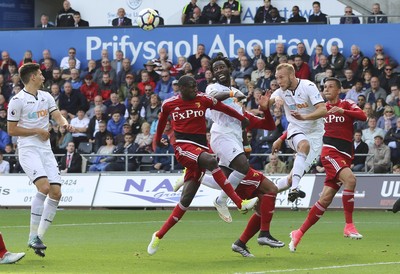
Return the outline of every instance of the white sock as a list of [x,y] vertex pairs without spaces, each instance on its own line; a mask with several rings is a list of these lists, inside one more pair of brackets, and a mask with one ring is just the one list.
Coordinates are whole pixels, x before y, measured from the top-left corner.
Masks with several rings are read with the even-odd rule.
[[[238,188],[237,187],[244,178],[246,175],[247,174],[243,174],[235,170],[229,175],[229,176],[227,180],[231,184],[234,189]],[[219,197],[217,199],[217,203],[221,205],[223,205],[227,203],[228,196],[225,192],[221,190]]]
[[202,179],[201,184],[202,184],[210,188],[218,190],[221,190],[220,186],[217,183],[213,177],[214,176],[208,175],[210,174],[205,174]]
[[286,176],[284,177],[283,177],[277,180],[276,184],[278,189],[278,193],[282,192],[290,188],[290,185],[289,185],[287,176]]
[[41,220],[38,229],[38,235],[40,239],[43,239],[43,237],[53,220],[59,203],[59,201],[49,198],[48,198],[44,206],[44,208]]
[[307,156],[303,153],[297,153],[293,166],[292,173],[292,185],[291,189],[296,189],[298,186],[300,181],[304,174],[304,172],[306,165],[305,161]]
[[38,228],[41,219],[44,206],[44,202],[46,198],[47,195],[44,194],[40,192],[37,192],[35,196],[33,198],[31,208],[30,229],[29,239],[31,239],[37,236],[38,234]]

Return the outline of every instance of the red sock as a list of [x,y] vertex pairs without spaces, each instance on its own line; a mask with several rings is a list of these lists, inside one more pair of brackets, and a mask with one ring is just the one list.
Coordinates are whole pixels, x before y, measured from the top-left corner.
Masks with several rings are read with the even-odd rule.
[[270,227],[270,223],[272,219],[275,207],[276,194],[270,193],[269,193],[262,195],[260,207],[261,217],[261,226],[260,230],[263,231],[269,231]]
[[6,246],[5,248],[5,244],[4,242],[1,233],[0,236],[0,258],[2,258],[7,251]]
[[226,177],[220,168],[218,166],[218,168],[212,171],[212,175],[215,180],[221,188],[231,199],[236,205],[240,210],[241,207],[242,199],[238,196],[230,183],[228,182]]
[[180,203],[178,203],[170,215],[167,220],[163,225],[156,235],[157,237],[161,239],[169,230],[170,229],[180,220],[185,213],[187,209],[188,208],[183,207]]
[[321,218],[324,213],[326,209],[317,201],[311,209],[305,221],[300,228],[300,230],[304,233]]
[[353,219],[354,203],[354,191],[352,190],[343,189],[342,201],[344,210],[345,220],[346,224],[353,223]]
[[257,213],[254,213],[251,217],[245,229],[239,239],[241,241],[245,244],[258,232],[260,228],[261,218]]

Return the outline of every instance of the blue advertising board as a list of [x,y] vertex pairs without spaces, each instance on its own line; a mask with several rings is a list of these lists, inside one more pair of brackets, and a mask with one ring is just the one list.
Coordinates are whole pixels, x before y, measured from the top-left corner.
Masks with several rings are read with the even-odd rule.
[[374,44],[383,44],[386,53],[400,61],[400,52],[397,48],[400,25],[396,24],[377,24],[375,25],[289,25],[267,26],[244,25],[240,26],[162,27],[147,32],[135,27],[129,28],[104,28],[25,30],[11,31],[0,31],[0,39],[7,42],[0,45],[0,50],[7,50],[12,58],[18,61],[22,59],[24,50],[31,49],[35,60],[41,59],[43,49],[50,49],[54,58],[60,61],[62,57],[67,56],[68,48],[74,46],[77,50],[77,57],[85,68],[88,59],[100,59],[102,49],[108,49],[109,54],[112,58],[116,50],[122,50],[126,57],[130,58],[135,69],[141,69],[146,61],[156,57],[159,48],[164,47],[168,49],[169,56],[175,62],[179,56],[188,56],[195,53],[197,45],[201,43],[205,45],[207,54],[214,57],[219,51],[231,58],[236,57],[236,52],[239,47],[244,47],[249,55],[252,56],[252,46],[256,43],[260,44],[267,56],[275,51],[275,43],[285,43],[288,54],[295,54],[297,42],[304,42],[308,54],[312,53],[316,45],[321,44],[326,54],[330,54],[330,45],[337,44],[344,55],[349,57],[352,44],[358,45],[366,56],[372,56],[374,52]]
[[31,28],[34,23],[34,0],[0,0],[0,28]]

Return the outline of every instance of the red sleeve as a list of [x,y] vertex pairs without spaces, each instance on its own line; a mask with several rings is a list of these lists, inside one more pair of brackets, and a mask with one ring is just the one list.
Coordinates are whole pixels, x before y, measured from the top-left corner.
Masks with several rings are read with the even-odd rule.
[[287,134],[288,136],[287,131],[286,131],[278,138],[282,140],[283,140],[283,141],[287,139]]
[[243,121],[245,118],[246,117],[242,115],[237,112],[237,111],[230,107],[218,101],[217,102],[217,103],[209,108],[214,109],[220,111],[241,121]]
[[263,111],[264,113],[264,118],[260,118],[246,111],[245,110],[244,116],[249,119],[250,123],[250,124],[246,129],[246,130],[257,129],[274,130],[276,127],[275,123],[271,114],[269,110]]
[[169,112],[165,106],[166,105],[163,105],[157,128],[155,136],[155,141],[157,145],[160,142],[162,134],[163,134],[165,127],[168,118]]
[[344,110],[344,114],[345,114],[352,118],[356,120],[365,121],[367,120],[367,117],[365,113],[360,109],[354,109],[352,110]]

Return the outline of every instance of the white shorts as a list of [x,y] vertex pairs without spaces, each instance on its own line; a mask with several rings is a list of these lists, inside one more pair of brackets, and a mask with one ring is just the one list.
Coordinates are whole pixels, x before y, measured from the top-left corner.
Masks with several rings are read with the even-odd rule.
[[297,146],[301,140],[306,140],[308,141],[310,145],[310,149],[309,153],[306,158],[306,161],[305,172],[308,172],[313,164],[314,161],[321,153],[323,142],[323,134],[318,134],[306,135],[302,133],[299,133],[287,140],[288,145],[295,151],[297,151]]
[[211,134],[211,138],[210,142],[211,148],[216,155],[219,159],[219,165],[229,167],[231,162],[236,158],[239,154],[244,153],[243,146],[242,142],[237,139],[236,137],[231,134],[224,135],[220,134]]
[[32,146],[30,147],[24,147],[18,149],[18,153],[19,161],[24,171],[27,175],[33,184],[39,178],[47,177],[49,182],[50,183],[54,183],[61,184],[61,178],[59,169],[58,164],[52,151],[50,150]]

